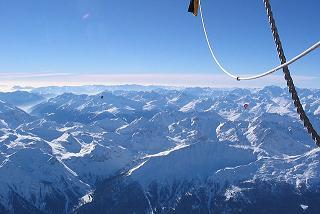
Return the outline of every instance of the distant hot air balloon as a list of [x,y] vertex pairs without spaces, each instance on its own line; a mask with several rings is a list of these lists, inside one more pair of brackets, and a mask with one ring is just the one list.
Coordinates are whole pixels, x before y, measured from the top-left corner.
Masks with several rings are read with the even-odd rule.
[[243,106],[245,110],[246,108],[246,111],[249,107],[249,104],[247,103],[246,102]]
[[101,98],[102,99],[105,97],[102,95]]

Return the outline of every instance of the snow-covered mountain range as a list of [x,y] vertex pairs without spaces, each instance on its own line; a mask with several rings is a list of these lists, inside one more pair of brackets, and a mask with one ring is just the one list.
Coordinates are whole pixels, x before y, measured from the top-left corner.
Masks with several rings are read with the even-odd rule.
[[[133,86],[121,86],[105,88],[101,86],[85,86],[83,87],[53,87],[33,89],[25,92],[0,93],[0,213],[270,213],[318,213],[320,209],[320,151],[305,130],[296,113],[286,89],[272,86],[261,89],[237,89],[231,90],[207,88],[173,88]],[[320,89],[299,89],[299,94],[308,114],[316,129],[320,131]],[[249,107],[243,108],[246,103]]]

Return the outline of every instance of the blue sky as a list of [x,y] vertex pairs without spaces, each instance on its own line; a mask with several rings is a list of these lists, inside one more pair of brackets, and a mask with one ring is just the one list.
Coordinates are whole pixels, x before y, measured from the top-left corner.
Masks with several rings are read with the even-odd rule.
[[[220,70],[212,61],[204,39],[199,17],[195,18],[186,12],[189,0],[164,0],[158,1],[142,0],[138,1],[120,0],[115,1],[107,0],[0,0],[0,24],[1,28],[0,41],[0,73],[3,77],[1,84],[41,81],[48,83],[70,82],[75,79],[79,82],[84,81],[92,73],[95,77],[120,75],[124,82],[129,81],[133,74],[146,75],[158,75],[177,78],[181,75],[203,75],[206,80],[208,76],[222,79]],[[226,68],[240,74],[252,74],[267,70],[279,64],[271,34],[267,21],[262,0],[202,0],[210,38],[216,53]],[[320,0],[274,0],[271,1],[288,60],[320,39],[319,14]],[[304,86],[304,79],[309,78],[308,86],[313,87],[320,85],[320,51],[318,50],[291,67],[292,73],[299,78],[299,86]],[[275,77],[267,77],[264,81],[272,83]],[[241,88],[253,83],[241,83]],[[279,78],[279,84],[285,85]],[[158,84],[166,84],[165,80]],[[95,79],[91,77],[92,84]],[[259,85],[257,81],[253,84]]]

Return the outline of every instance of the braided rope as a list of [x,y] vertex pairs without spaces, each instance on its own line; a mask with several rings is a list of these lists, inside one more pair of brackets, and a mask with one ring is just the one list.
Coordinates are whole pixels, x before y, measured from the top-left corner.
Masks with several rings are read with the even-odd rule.
[[[295,86],[289,70],[288,66],[284,66],[283,69],[284,76],[287,83],[288,89],[291,94],[294,105],[296,108],[300,118],[308,132],[319,147],[320,147],[320,137],[319,135],[314,128],[306,114],[300,101],[299,97],[295,88]],[[276,25],[273,15],[272,9],[270,4],[270,0],[263,0],[266,9],[269,22],[273,36],[276,46],[279,58],[281,62],[281,64],[285,64],[286,62],[286,58],[283,50],[282,45],[278,31]]]
[[239,80],[237,81],[246,80],[251,80],[258,79],[271,74],[279,70],[280,70],[289,65],[304,57],[318,48],[320,48],[320,41],[319,41],[301,53],[285,63],[265,72],[252,76],[242,77],[235,75],[231,72],[226,69],[225,69],[216,56],[213,49],[207,33],[205,21],[202,6],[201,1],[199,0],[199,6],[200,14],[202,25],[203,30],[207,44],[208,47],[212,57],[214,61],[224,73],[234,79]]

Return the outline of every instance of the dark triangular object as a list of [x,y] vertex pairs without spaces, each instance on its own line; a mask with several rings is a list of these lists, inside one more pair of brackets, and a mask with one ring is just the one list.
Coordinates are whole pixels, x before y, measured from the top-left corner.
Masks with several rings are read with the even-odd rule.
[[194,13],[194,0],[190,0],[189,9],[188,7],[188,12],[193,13]]
[[193,13],[194,16],[197,16],[198,12],[199,4],[199,0],[190,0],[189,9],[188,7],[188,12]]

